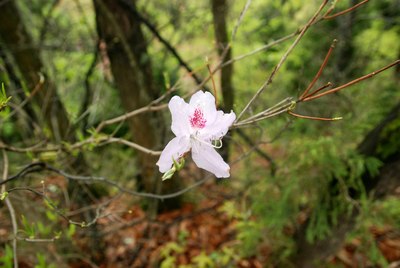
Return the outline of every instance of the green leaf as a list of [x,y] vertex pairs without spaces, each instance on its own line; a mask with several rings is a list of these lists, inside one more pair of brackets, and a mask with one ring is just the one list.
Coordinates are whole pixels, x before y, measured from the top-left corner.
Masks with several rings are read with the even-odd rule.
[[185,164],[185,160],[182,156],[179,160],[179,162],[177,162],[173,157],[172,161],[173,159],[173,164],[176,169],[176,171],[180,171],[182,168],[183,170],[183,168]]
[[196,266],[200,268],[214,267],[214,263],[211,257],[210,257],[203,251],[202,253],[197,256],[193,258],[193,262],[198,265]]
[[72,238],[73,234],[74,235],[76,231],[76,225],[74,224],[70,224],[68,227],[68,229],[66,235],[68,238]]
[[0,111],[4,109],[5,108],[12,97],[11,96],[7,97],[5,90],[4,83],[2,83],[2,88],[0,96]]
[[164,174],[162,177],[162,181],[164,181],[168,179],[172,178],[172,177],[174,174],[176,170],[175,166],[172,167],[172,168],[165,173]]
[[4,192],[0,195],[0,199],[1,201],[5,200],[6,197],[7,199],[8,193],[6,190],[5,192]]
[[22,222],[24,229],[23,229],[27,236],[31,239],[33,239],[36,235],[36,231],[35,224],[31,223],[28,222],[24,215],[21,215],[22,221]]
[[13,268],[13,253],[12,248],[8,245],[5,246],[5,251],[1,257],[0,255],[0,263],[2,266],[0,267],[7,268]]
[[379,159],[372,157],[367,157],[365,160],[365,166],[368,171],[369,174],[373,177],[374,177],[379,174],[379,168],[381,167],[383,163]]

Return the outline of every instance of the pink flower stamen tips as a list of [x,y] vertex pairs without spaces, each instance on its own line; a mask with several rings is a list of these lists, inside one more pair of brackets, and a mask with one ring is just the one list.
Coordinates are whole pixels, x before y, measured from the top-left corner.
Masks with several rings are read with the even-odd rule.
[[206,119],[205,119],[202,111],[200,108],[196,108],[193,115],[194,116],[190,116],[190,123],[193,128],[197,128],[201,129],[205,127],[206,123]]

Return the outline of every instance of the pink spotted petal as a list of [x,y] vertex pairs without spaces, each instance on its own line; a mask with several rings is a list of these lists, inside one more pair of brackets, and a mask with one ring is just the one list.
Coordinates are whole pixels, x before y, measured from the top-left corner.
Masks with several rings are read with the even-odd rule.
[[198,91],[192,96],[189,103],[190,109],[190,115],[194,114],[195,110],[199,108],[203,114],[203,118],[207,123],[204,125],[207,126],[207,124],[211,124],[215,121],[217,114],[217,112],[215,104],[215,99],[213,95],[209,92]]

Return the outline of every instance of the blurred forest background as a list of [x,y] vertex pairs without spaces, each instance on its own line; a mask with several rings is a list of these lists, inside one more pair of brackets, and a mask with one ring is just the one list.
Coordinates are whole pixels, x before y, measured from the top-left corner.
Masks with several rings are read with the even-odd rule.
[[[0,204],[0,267],[367,267],[400,267],[400,65],[400,0],[363,1],[353,0],[330,1],[314,0],[212,0],[204,1],[164,0],[0,0],[0,81],[3,85],[0,116],[1,181]],[[167,102],[174,95],[188,97],[199,88],[214,93],[210,72],[214,73],[219,108],[227,112],[233,110],[238,116],[260,87],[264,89],[225,138],[221,152],[230,163],[232,176],[228,179],[216,179],[187,160],[185,168],[163,183],[155,163],[161,151],[172,136]],[[332,43],[335,47],[315,86],[319,88],[331,81],[333,89],[391,64],[389,68],[372,77],[328,95],[308,101],[299,101],[304,91],[316,75]],[[264,117],[251,117],[273,106]],[[296,114],[323,118],[319,120],[301,118]],[[343,120],[321,120],[338,117]]]

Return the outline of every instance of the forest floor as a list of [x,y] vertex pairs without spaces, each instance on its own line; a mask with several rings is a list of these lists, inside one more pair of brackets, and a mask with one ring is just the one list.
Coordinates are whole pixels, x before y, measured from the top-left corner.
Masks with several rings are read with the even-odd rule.
[[[224,208],[225,201],[236,197],[228,194],[227,187],[210,180],[198,189],[204,196],[186,203],[179,209],[161,213],[149,221],[145,212],[131,196],[120,196],[106,206],[102,213],[109,216],[99,218],[97,222],[97,231],[102,235],[104,251],[99,253],[103,264],[99,266],[90,264],[89,257],[70,259],[66,267],[80,268],[87,267],[159,267],[175,267],[192,264],[190,267],[216,267],[211,265],[225,257],[227,264],[220,267],[273,267],[269,261],[271,251],[268,245],[259,245],[256,255],[242,259],[236,252],[228,250],[237,247],[240,242],[237,236],[237,228],[238,220],[228,214]],[[370,232],[376,244],[392,268],[400,267],[400,231],[389,228],[372,228]],[[380,267],[373,264],[362,250],[361,240],[356,237],[344,246],[336,255],[326,261],[339,267]],[[43,268],[52,266],[37,266],[35,249],[44,248],[51,259],[62,259],[61,247],[56,245],[58,240],[45,243],[29,243],[25,241],[19,242],[19,257],[20,267],[28,267]],[[0,245],[11,244],[12,230],[6,207],[1,206],[0,214]],[[87,240],[88,231],[78,227],[70,242],[75,247],[72,251],[79,252],[84,256],[85,252],[89,252]],[[36,207],[42,204],[40,199],[35,199]],[[59,180],[64,180],[60,177],[53,177],[53,182]]]

